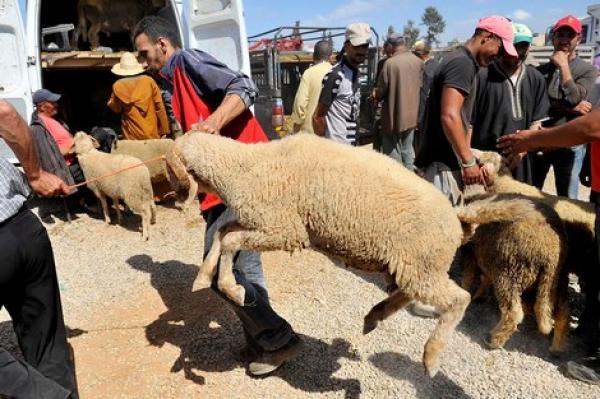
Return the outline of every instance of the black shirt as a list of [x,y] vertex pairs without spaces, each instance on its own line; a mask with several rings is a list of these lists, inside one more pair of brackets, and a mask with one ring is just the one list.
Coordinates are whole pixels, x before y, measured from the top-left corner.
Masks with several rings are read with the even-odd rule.
[[493,62],[488,68],[482,68],[477,75],[477,90],[472,122],[473,130],[471,143],[473,148],[488,151],[497,151],[496,140],[501,136],[520,130],[528,129],[532,123],[545,119],[548,115],[549,103],[544,77],[532,66],[524,66],[519,73],[515,84],[497,62]]
[[466,135],[467,128],[471,118],[473,99],[474,82],[479,66],[476,60],[466,47],[461,46],[444,57],[437,68],[434,74],[429,96],[427,100],[420,148],[416,156],[415,163],[417,167],[424,168],[434,162],[441,162],[453,170],[459,169],[458,159],[444,133],[441,121],[441,103],[443,87],[447,86],[457,89],[466,95],[462,110],[462,120]]

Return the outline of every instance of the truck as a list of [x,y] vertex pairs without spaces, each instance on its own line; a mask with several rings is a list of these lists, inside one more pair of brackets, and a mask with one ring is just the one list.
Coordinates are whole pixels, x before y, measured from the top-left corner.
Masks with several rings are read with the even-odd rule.
[[[62,115],[73,131],[81,130],[88,131],[94,126],[118,126],[118,116],[110,112],[106,106],[114,82],[118,78],[110,72],[111,67],[118,62],[123,51],[134,51],[129,33],[100,34],[101,47],[97,49],[85,49],[85,42],[78,50],[71,46],[74,32],[79,23],[78,0],[0,0],[0,87],[0,98],[11,103],[25,120],[29,121],[33,112],[32,93],[43,87],[62,95],[61,102]],[[171,20],[177,27],[184,47],[202,49],[218,59],[234,70],[240,70],[250,76],[250,64],[242,0],[160,0],[163,4],[153,13]],[[0,155],[16,161],[14,156],[4,141],[0,139]],[[130,0],[138,3],[144,10],[148,0]]]
[[[345,35],[345,27],[326,27],[300,26],[297,22],[296,26],[281,26],[249,37],[251,75],[260,92],[254,107],[255,114],[263,129],[271,139],[276,139],[290,133],[291,127],[289,116],[292,112],[294,98],[304,71],[312,65],[312,48],[316,42],[323,39],[332,41]],[[359,130],[357,144],[367,144],[370,140],[371,125],[372,121],[371,108],[367,99],[374,84],[379,54],[379,37],[376,31],[372,28],[374,40],[367,59],[359,68],[361,91],[361,106]],[[335,63],[336,55],[335,51],[330,62]],[[288,117],[287,121],[282,121],[281,116]]]

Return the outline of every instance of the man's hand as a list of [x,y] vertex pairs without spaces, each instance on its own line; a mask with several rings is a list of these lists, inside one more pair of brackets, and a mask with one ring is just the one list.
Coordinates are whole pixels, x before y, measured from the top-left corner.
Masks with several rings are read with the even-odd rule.
[[571,110],[573,111],[571,112],[576,113],[582,115],[588,114],[592,109],[592,105],[590,102],[583,100]]
[[561,69],[566,68],[568,68],[569,58],[569,56],[567,52],[558,50],[560,51],[555,51],[550,58],[550,61],[554,64],[559,68]]
[[203,133],[214,134],[219,135],[219,130],[215,122],[211,120],[210,116],[208,119],[191,125],[190,129],[194,131],[202,132]]
[[69,195],[72,191],[60,178],[53,174],[41,170],[38,175],[34,178],[29,177],[28,179],[31,186],[34,191],[39,195],[43,197],[54,197],[60,195]]
[[502,150],[502,154],[508,158],[517,156],[521,153],[525,153],[529,151],[538,150],[530,144],[531,136],[536,130],[522,130],[515,133],[507,135],[502,136],[498,139],[498,143],[497,147]]
[[462,177],[464,185],[483,184],[487,184],[487,173],[486,169],[481,167],[482,166],[478,164],[474,164],[476,165],[466,168],[462,168]]

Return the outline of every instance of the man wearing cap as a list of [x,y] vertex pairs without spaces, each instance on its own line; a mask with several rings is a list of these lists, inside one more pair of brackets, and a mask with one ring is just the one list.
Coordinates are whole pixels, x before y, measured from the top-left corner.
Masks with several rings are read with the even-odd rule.
[[327,40],[320,40],[315,45],[313,53],[313,65],[306,70],[303,74],[295,97],[291,119],[292,118],[294,125],[293,129],[295,133],[302,131],[313,133],[312,118],[321,92],[323,77],[331,70],[332,66],[329,60],[332,53],[332,43]]
[[360,87],[358,66],[366,60],[371,40],[371,30],[369,25],[365,23],[353,23],[346,28],[345,41],[341,59],[324,78],[322,89],[316,111],[313,117],[313,126],[316,134],[340,143],[353,145],[356,141],[359,127],[360,95]]
[[381,152],[393,158],[410,170],[414,170],[414,154],[413,143],[414,131],[417,126],[418,118],[419,97],[422,79],[423,62],[405,47],[404,37],[394,33],[387,39],[393,47],[395,53],[384,63],[374,94],[375,100],[383,100],[382,113],[382,143]]
[[474,83],[479,66],[487,66],[498,55],[502,48],[511,56],[518,56],[513,44],[513,31],[511,23],[505,18],[500,16],[483,17],[477,25],[474,35],[465,45],[461,46],[444,57],[435,72],[426,106],[426,113],[421,140],[421,144],[416,157],[415,164],[429,181],[445,193],[454,205],[462,203],[462,186],[484,182],[485,175],[470,147],[467,136],[474,98]]
[[113,74],[124,77],[113,84],[113,91],[107,105],[113,112],[121,114],[121,127],[123,136],[129,140],[137,140],[158,139],[169,134],[170,126],[160,90],[155,80],[144,74],[144,69],[131,52],[125,52],[121,57],[120,62],[114,65],[111,70]]
[[[168,81],[173,90],[172,105],[176,117],[187,134],[218,134],[245,143],[260,143],[268,140],[260,125],[249,109],[257,95],[256,87],[250,78],[241,72],[234,71],[205,52],[193,49],[182,50],[179,35],[175,26],[163,18],[150,16],[142,19],[135,28],[133,36],[143,66]],[[259,253],[251,251],[238,251],[234,258],[234,271],[236,282],[245,288],[245,306],[238,306],[216,290],[229,304],[241,322],[247,345],[235,354],[237,360],[248,363],[248,371],[251,375],[260,376],[271,373],[298,354],[302,345],[301,341],[288,322],[278,315],[271,306]],[[224,226],[235,220],[235,214],[215,195],[201,196],[201,211],[206,223],[204,246],[204,256],[206,257],[216,233]]]
[[[561,125],[591,110],[591,104],[587,103],[590,98],[597,75],[596,67],[583,61],[577,56],[576,49],[581,39],[582,26],[580,21],[576,17],[569,15],[557,21],[553,27],[552,36],[554,52],[548,63],[539,66],[538,69],[546,79],[550,103],[549,120],[543,123],[543,127],[549,127]],[[545,152],[539,155],[532,155],[533,163],[533,182],[540,189],[543,185],[548,171],[551,165],[554,171],[557,194],[576,199],[578,195],[579,177],[585,152],[583,144],[569,148],[563,148]]]
[[[473,113],[471,147],[486,151],[496,151],[496,143],[499,136],[520,130],[540,128],[543,120],[547,118],[549,106],[545,81],[542,75],[533,67],[524,64],[529,52],[530,45],[533,39],[533,34],[525,24],[513,23],[514,35],[514,44],[519,57],[512,57],[503,51],[500,57],[485,68],[480,69],[477,78],[476,98]],[[516,178],[521,181],[532,184],[531,167],[528,156],[524,154],[508,159],[509,166]]]

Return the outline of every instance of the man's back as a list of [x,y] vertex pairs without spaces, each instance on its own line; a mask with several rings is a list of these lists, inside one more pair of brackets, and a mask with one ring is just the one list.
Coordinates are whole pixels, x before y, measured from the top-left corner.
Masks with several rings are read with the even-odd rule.
[[423,62],[411,52],[406,51],[400,54],[395,55],[387,60],[384,64],[380,81],[384,94],[384,102],[382,118],[382,126],[384,134],[404,132],[417,126],[418,118],[419,98],[422,81]]
[[331,70],[332,66],[329,62],[322,62],[308,68],[303,74],[294,103],[292,118],[294,124],[301,125],[301,130],[304,131],[314,133],[312,122],[313,115],[317,106],[322,87],[323,80],[326,74]]

